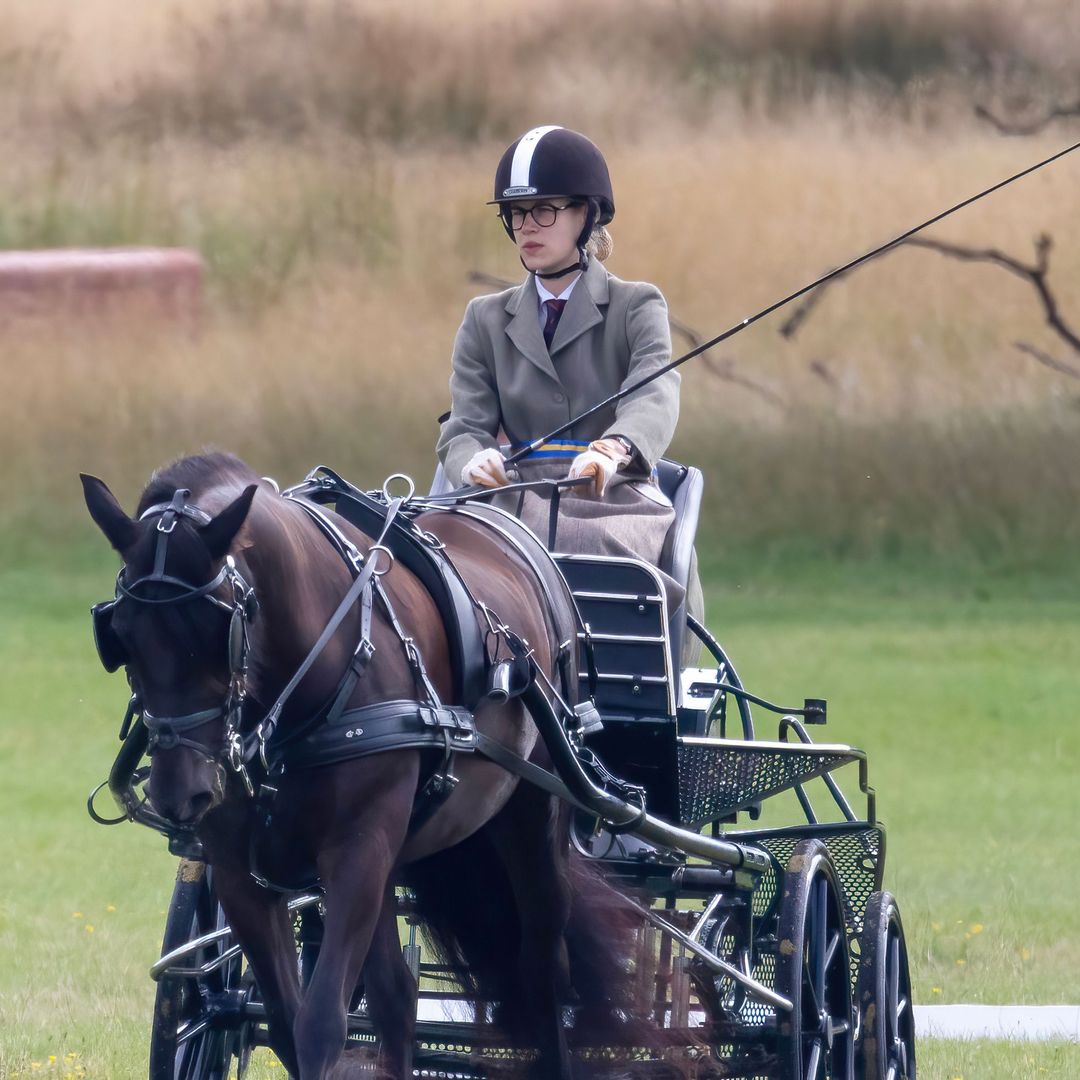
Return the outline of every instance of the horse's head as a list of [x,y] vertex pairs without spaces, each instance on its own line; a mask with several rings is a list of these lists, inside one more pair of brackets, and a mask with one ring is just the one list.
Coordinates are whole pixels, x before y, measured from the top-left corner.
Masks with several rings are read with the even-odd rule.
[[148,795],[156,812],[176,824],[193,825],[224,797],[227,764],[239,769],[239,726],[247,656],[248,627],[255,612],[254,594],[229,553],[247,516],[258,484],[251,484],[214,514],[188,502],[189,492],[179,488],[162,502],[144,505],[138,518],[129,518],[103,481],[83,474],[84,495],[91,516],[123,560],[114,600],[94,608],[94,629],[100,658],[108,671],[125,665],[148,731],[151,762]]

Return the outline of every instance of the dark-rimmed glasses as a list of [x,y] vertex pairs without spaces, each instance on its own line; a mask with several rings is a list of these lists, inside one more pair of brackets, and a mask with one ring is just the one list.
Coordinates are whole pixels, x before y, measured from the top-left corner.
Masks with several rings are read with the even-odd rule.
[[543,228],[551,227],[557,219],[558,213],[581,204],[578,202],[571,201],[559,207],[553,204],[542,203],[527,209],[516,207],[504,207],[500,209],[500,215],[505,223],[514,231],[518,231],[523,227],[527,216],[531,216],[536,225]]

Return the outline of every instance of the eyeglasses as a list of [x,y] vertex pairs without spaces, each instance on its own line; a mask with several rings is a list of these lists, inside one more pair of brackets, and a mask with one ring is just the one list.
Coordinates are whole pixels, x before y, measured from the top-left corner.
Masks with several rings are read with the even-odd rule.
[[500,210],[500,215],[503,220],[514,231],[518,231],[523,227],[527,216],[531,216],[537,226],[544,228],[554,225],[559,213],[573,207],[582,205],[573,201],[561,206],[543,203],[528,209],[516,207],[505,207]]

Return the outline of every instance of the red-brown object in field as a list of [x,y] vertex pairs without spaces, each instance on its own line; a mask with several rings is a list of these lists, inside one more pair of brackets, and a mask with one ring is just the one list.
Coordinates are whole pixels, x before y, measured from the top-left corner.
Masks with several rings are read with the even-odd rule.
[[194,331],[202,311],[205,264],[201,256],[192,250],[163,248],[120,248],[116,249],[62,249],[0,252],[0,327],[41,319],[87,321],[162,320]]

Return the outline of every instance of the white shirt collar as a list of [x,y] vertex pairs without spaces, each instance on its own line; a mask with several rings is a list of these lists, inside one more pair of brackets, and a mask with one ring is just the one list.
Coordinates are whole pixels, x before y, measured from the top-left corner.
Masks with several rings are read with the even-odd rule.
[[539,277],[534,276],[534,280],[541,305],[542,303],[550,299],[557,299],[568,300],[570,295],[577,283],[581,280],[582,275],[580,272],[566,287],[561,294],[557,296],[546,288]]

